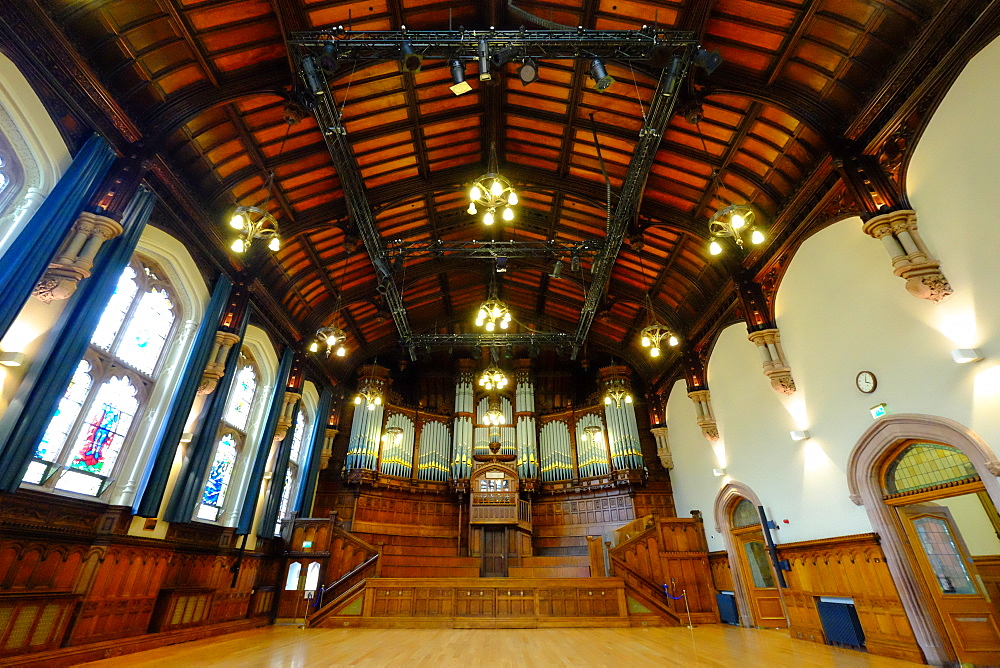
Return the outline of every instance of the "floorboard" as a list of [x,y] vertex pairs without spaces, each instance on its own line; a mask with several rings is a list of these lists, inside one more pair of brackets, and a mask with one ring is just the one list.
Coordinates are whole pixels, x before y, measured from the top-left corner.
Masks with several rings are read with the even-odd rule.
[[488,666],[492,668],[551,668],[655,666],[677,667],[706,666],[722,668],[775,668],[785,666],[797,668],[898,668],[919,665],[789,638],[786,631],[744,629],[720,625],[707,625],[698,627],[609,629],[601,628],[506,630],[400,629],[302,629],[290,625],[269,627],[147,651],[84,665],[109,667],[138,666],[157,668],[236,666],[252,668],[334,666]]

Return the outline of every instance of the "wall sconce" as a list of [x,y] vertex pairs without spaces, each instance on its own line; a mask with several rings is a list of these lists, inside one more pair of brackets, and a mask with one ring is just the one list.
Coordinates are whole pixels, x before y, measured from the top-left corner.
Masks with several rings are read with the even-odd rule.
[[810,433],[806,430],[794,430],[790,432],[790,436],[793,441],[801,441],[810,438]]
[[0,365],[11,367],[19,367],[25,364],[27,360],[26,354],[22,352],[0,352]]
[[724,468],[713,468],[713,475],[717,477],[721,477],[727,474],[727,470]]
[[970,349],[956,349],[951,351],[951,355],[955,363],[961,364],[981,361],[985,358],[979,349],[972,348]]

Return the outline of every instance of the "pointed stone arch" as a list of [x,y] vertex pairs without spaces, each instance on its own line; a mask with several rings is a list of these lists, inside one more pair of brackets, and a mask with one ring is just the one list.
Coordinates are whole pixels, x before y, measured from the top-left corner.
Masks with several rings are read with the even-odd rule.
[[923,414],[900,414],[881,418],[862,434],[849,455],[847,469],[848,485],[852,502],[864,507],[874,529],[879,536],[886,561],[914,634],[927,662],[933,665],[942,665],[951,660],[946,641],[940,634],[932,618],[933,603],[925,598],[916,576],[909,567],[910,562],[905,549],[905,540],[896,527],[892,508],[883,503],[880,475],[882,465],[900,443],[908,440],[929,441],[947,444],[961,451],[974,465],[995,507],[1000,508],[1000,462],[995,452],[972,430],[951,419]]

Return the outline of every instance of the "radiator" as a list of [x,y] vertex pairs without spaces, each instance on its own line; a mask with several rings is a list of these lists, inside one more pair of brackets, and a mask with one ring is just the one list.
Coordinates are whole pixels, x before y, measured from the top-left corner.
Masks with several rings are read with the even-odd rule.
[[828,644],[838,646],[860,649],[864,649],[864,634],[852,599],[833,599],[821,598],[817,603],[817,607],[826,639]]
[[738,610],[735,597],[733,592],[718,592],[716,596],[720,616],[720,620],[724,623],[736,626],[740,626]]

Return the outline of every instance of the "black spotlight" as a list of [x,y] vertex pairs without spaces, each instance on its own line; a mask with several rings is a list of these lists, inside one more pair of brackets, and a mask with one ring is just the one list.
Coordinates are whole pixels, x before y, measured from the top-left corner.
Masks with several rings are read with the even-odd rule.
[[490,71],[490,58],[488,44],[486,38],[484,37],[480,39],[478,47],[479,77],[480,81],[490,81],[492,77]]
[[413,49],[412,44],[407,40],[402,43],[401,52],[401,56],[403,71],[413,73],[419,72],[421,67],[423,56],[416,54]]
[[591,64],[589,75],[594,80],[596,90],[602,92],[611,86],[616,81],[607,72],[603,62],[599,59],[594,59]]
[[564,264],[561,260],[557,260],[554,265],[552,272],[549,274],[550,278],[556,279],[561,278],[561,275]]
[[580,271],[581,263],[581,259],[579,255],[573,254],[571,258],[571,271],[575,273]]
[[718,50],[710,52],[704,49],[699,49],[692,62],[696,67],[700,67],[704,69],[709,76],[722,64],[723,60],[721,55]]
[[491,58],[493,65],[499,68],[510,62],[516,57],[518,52],[515,48],[507,47],[499,50],[491,55]]
[[333,43],[326,43],[323,47],[317,60],[317,63],[321,69],[328,73],[332,73],[337,68],[337,56],[336,45]]
[[665,68],[670,62],[672,54],[672,49],[668,46],[664,44],[655,44],[650,51],[650,62],[651,66],[657,69]]
[[519,67],[517,71],[523,87],[538,80],[539,75],[537,62],[531,58],[526,58]]
[[472,90],[471,86],[465,79],[464,67],[461,61],[457,59],[450,60],[450,67],[453,83],[450,89],[456,96],[464,94]]

